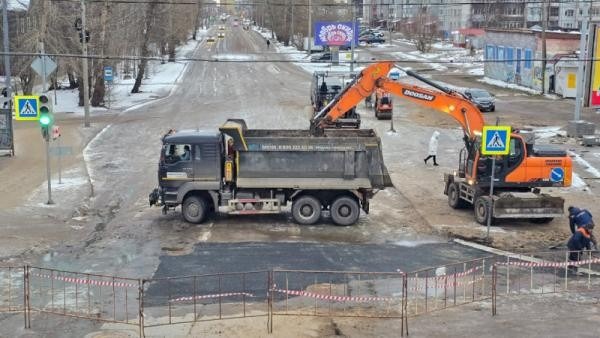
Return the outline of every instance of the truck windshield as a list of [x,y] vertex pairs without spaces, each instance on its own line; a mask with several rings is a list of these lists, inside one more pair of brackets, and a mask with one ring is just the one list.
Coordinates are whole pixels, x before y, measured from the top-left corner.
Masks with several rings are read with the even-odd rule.
[[163,149],[164,153],[164,160],[166,164],[171,164],[182,161],[189,161],[191,158],[191,149],[190,145],[186,144],[166,144]]

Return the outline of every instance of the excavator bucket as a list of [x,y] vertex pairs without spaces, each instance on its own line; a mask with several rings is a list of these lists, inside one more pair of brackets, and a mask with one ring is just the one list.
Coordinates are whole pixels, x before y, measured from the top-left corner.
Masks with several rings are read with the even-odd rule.
[[524,193],[504,193],[494,197],[493,212],[493,217],[498,218],[524,218],[529,219],[538,218],[549,219],[562,216],[564,208],[564,199],[560,197],[552,196],[546,194]]

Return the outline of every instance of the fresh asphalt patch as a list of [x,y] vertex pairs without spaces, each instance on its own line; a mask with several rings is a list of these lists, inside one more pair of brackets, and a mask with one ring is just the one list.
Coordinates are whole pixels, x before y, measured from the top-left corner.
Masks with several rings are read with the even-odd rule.
[[[406,272],[489,256],[489,253],[451,243],[438,243],[413,246],[401,246],[390,244],[332,244],[285,242],[266,243],[262,242],[248,242],[244,243],[204,243],[196,245],[191,254],[178,256],[161,255],[159,265],[151,281],[147,285],[145,295],[145,306],[167,305],[170,299],[176,299],[182,297],[218,295],[236,292],[244,292],[251,296],[247,300],[265,301],[268,281],[268,270],[300,270],[374,272],[396,272],[400,270]],[[295,290],[304,290],[307,286],[325,282],[347,282],[347,278],[356,278],[356,275],[334,274],[329,273],[311,274],[288,273],[288,278],[282,278],[283,273],[279,273],[280,278],[273,283],[287,283],[287,288]],[[196,300],[200,304],[219,302],[219,297],[209,297]],[[253,271],[254,273],[240,274],[236,273]],[[181,278],[176,276],[190,276]]]

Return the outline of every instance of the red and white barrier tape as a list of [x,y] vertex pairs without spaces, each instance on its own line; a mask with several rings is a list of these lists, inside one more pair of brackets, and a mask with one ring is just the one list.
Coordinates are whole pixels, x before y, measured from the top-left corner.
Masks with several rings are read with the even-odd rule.
[[322,300],[327,300],[347,302],[363,302],[386,301],[396,301],[400,300],[399,298],[383,297],[354,296],[341,296],[327,295],[321,294],[298,290],[271,289],[272,292],[276,292],[296,296],[300,296],[314,298]]
[[60,276],[56,276],[32,273],[31,275],[34,276],[49,279],[57,280],[62,281],[67,283],[84,284],[97,286],[101,286],[133,288],[137,288],[139,286],[136,284],[127,283],[123,282],[103,281],[91,280],[93,279],[77,278]]
[[558,267],[577,266],[591,264],[595,264],[600,263],[600,258],[594,258],[596,259],[591,259],[576,261],[554,262],[545,261],[543,262],[529,262],[519,261],[501,262],[497,262],[496,265],[507,265],[525,267]]
[[419,277],[410,277],[409,276],[408,281],[415,280],[419,281],[428,278],[428,279],[441,281],[442,280],[454,280],[455,277],[458,278],[464,277],[472,274],[478,270],[482,269],[481,265],[467,270],[453,274],[446,274],[437,276]]
[[202,299],[218,298],[234,296],[239,296],[243,295],[249,297],[254,297],[254,295],[249,293],[241,292],[233,292],[231,293],[212,294],[206,295],[201,295],[185,297],[181,297],[170,300],[170,302],[190,301]]
[[[427,289],[439,289],[447,287],[454,287],[454,279],[448,279],[446,283],[439,284],[431,283],[427,282]],[[464,281],[456,281],[456,287],[458,287],[473,284],[482,281],[485,277],[480,277],[473,280],[471,279]],[[414,287],[409,287],[408,290],[411,291],[422,291],[426,289],[425,286],[426,283],[424,281],[418,284]]]

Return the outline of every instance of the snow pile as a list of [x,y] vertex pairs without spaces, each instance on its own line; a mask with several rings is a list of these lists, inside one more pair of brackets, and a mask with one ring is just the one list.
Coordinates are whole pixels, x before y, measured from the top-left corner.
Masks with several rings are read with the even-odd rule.
[[[142,81],[141,92],[134,94],[130,93],[136,78],[131,78],[125,79],[122,74],[115,71],[115,81],[112,85],[107,87],[107,91],[105,97],[105,107],[90,107],[90,111],[95,114],[108,112],[109,102],[111,109],[127,111],[138,108],[155,100],[169,95],[176,87],[181,77],[190,61],[179,61],[173,62],[149,61],[146,70],[146,78]],[[83,115],[84,111],[83,107],[78,106],[79,96],[79,89],[57,90],[54,108],[55,112],[60,113],[71,113]],[[201,41],[189,40],[186,44],[181,46],[176,49],[176,58],[181,58],[192,57],[195,50]],[[200,29],[197,35],[201,37],[206,35],[206,30]],[[54,97],[54,93],[48,92],[49,96]]]
[[562,128],[558,126],[543,127],[539,128],[534,127],[530,126],[524,126],[527,128],[531,128],[531,129],[535,135],[536,140],[537,139],[545,139],[557,136],[562,136],[566,137],[566,131],[560,129],[562,129]]
[[584,159],[578,154],[572,151],[568,151],[569,156],[571,156],[575,161],[577,163],[583,167],[587,172],[591,174],[593,178],[600,178],[600,171],[596,168],[592,166],[589,162]]
[[486,77],[485,77],[481,79],[478,79],[478,81],[488,84],[500,87],[505,88],[521,91],[534,95],[536,95],[540,93],[540,91],[530,88],[510,83],[505,82],[500,80],[493,79]]

